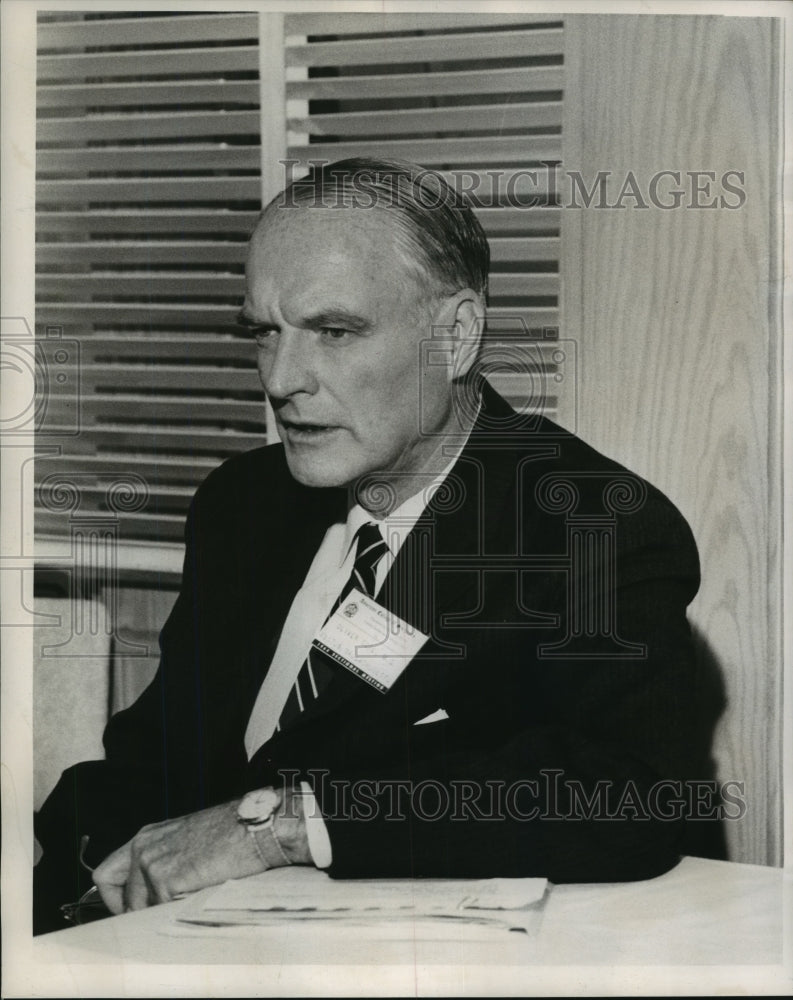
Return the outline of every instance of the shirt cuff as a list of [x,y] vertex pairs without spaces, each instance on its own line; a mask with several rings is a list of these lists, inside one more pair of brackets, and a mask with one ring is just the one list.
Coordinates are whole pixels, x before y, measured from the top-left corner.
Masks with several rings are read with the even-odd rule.
[[302,781],[301,786],[303,813],[309,850],[314,865],[320,869],[329,868],[332,862],[332,848],[324,819],[318,807],[312,786],[307,781]]

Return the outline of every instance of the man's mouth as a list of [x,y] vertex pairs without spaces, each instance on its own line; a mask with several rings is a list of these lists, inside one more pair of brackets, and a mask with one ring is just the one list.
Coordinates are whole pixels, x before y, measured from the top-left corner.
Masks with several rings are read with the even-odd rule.
[[293,421],[281,419],[279,421],[282,428],[290,438],[297,439],[308,439],[320,437],[338,429],[337,426],[305,421]]

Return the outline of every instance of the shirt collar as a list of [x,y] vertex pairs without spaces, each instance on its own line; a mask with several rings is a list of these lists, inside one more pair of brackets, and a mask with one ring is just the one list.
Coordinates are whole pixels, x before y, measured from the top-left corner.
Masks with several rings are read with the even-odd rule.
[[456,450],[452,458],[443,470],[426,485],[407,499],[387,517],[378,519],[359,504],[355,504],[349,512],[345,526],[344,540],[341,551],[340,567],[348,557],[357,532],[364,523],[373,522],[379,527],[381,534],[393,557],[396,556],[427,505],[450,472],[460,455],[468,440],[468,435]]

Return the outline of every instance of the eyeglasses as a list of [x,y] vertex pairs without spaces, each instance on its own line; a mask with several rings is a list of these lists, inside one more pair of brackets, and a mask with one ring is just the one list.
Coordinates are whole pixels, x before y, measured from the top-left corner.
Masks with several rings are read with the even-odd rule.
[[[67,923],[74,925],[78,925],[91,922],[111,915],[110,911],[105,905],[99,892],[98,887],[94,885],[82,895],[77,902],[63,904],[59,907]],[[93,870],[84,859],[85,852],[88,846],[89,835],[82,835],[80,843],[79,862],[89,873],[93,874]]]
[[92,886],[88,891],[83,894],[77,902],[64,904],[59,907],[67,923],[74,925],[80,925],[110,916],[110,910],[106,907],[96,886]]

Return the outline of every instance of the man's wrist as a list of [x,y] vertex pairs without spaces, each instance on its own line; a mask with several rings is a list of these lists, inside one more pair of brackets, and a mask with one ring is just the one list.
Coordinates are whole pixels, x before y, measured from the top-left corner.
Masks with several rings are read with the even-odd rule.
[[307,838],[301,794],[287,790],[283,793],[269,787],[246,794],[237,806],[237,819],[245,828],[265,869],[294,864],[312,864],[312,857]]
[[309,847],[303,805],[303,798],[299,791],[287,789],[280,805],[274,817],[273,832],[277,838],[284,853],[291,864],[312,864],[313,861]]

